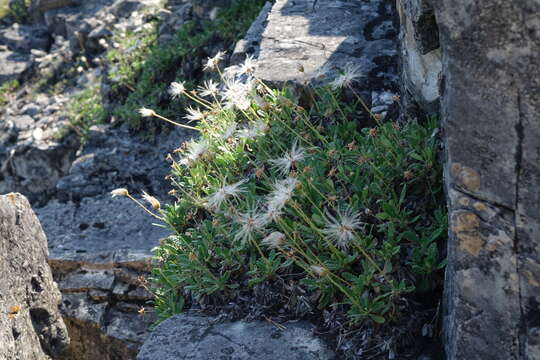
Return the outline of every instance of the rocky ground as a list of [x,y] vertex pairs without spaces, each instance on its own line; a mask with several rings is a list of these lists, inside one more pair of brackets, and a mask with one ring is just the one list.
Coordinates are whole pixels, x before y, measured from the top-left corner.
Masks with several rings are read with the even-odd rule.
[[[151,248],[167,234],[166,230],[152,225],[152,220],[130,201],[123,199],[111,199],[109,192],[115,188],[125,187],[135,194],[146,191],[167,203],[168,186],[164,177],[170,172],[165,156],[194,134],[177,130],[159,135],[151,141],[145,140],[114,119],[90,128],[83,138],[71,125],[67,109],[79,92],[102,83],[102,96],[107,99],[107,65],[105,53],[115,30],[141,28],[153,17],[160,18],[159,41],[167,41],[181,24],[194,17],[211,17],[212,2],[180,0],[169,1],[164,8],[159,1],[102,0],[96,1],[65,0],[61,1],[43,1],[31,8],[32,26],[4,21],[0,27],[0,83],[17,79],[21,85],[9,95],[0,112],[0,193],[15,191],[25,194],[33,205],[49,241],[49,261],[63,296],[61,308],[73,341],[65,359],[132,359],[143,342],[154,319],[148,303],[152,296],[145,288],[150,264]],[[302,82],[297,66],[304,65],[306,77],[324,66],[335,68],[351,62],[360,66],[365,75],[361,88],[362,94],[374,112],[389,116],[395,116],[394,96],[398,93],[397,40],[398,24],[393,2],[385,0],[347,1],[281,0],[272,5],[268,4],[243,40],[237,44],[232,61],[241,61],[247,52],[259,58],[258,76],[273,83]],[[363,339],[338,344],[341,351],[355,357],[355,344]],[[345,17],[354,21],[340,21]]]

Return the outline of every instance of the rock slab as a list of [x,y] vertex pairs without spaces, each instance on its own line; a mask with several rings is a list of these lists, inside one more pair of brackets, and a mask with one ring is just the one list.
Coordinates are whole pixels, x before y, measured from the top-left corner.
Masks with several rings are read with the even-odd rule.
[[27,360],[39,360],[57,358],[69,344],[69,340],[66,328],[58,309],[61,297],[47,262],[47,240],[39,222],[26,198],[19,194],[12,193],[0,196],[0,272],[2,276],[0,283],[0,359]]
[[442,56],[443,88],[441,106],[446,148],[445,183],[449,200],[450,233],[445,290],[446,315],[444,320],[447,359],[540,359],[540,118],[538,114],[540,106],[540,62],[538,56],[540,52],[540,2],[524,0],[463,1],[458,7],[455,0],[434,0],[433,5],[439,28]]
[[317,338],[313,334],[313,326],[306,322],[285,323],[283,331],[270,323],[262,322],[238,322],[213,324],[210,317],[192,313],[174,315],[159,325],[145,342],[138,355],[136,360],[171,360],[190,359],[194,360],[223,359],[246,360],[250,359],[267,360],[283,359],[322,360],[335,359],[335,355]]
[[[290,82],[303,82],[317,76],[321,69],[327,68],[335,71],[335,68],[343,69],[347,63],[358,67],[363,76],[360,81],[363,87],[375,91],[394,88],[397,83],[397,19],[393,1],[381,0],[351,1],[343,0],[277,0],[267,18],[267,25],[262,37],[255,75],[261,79],[280,85]],[[305,72],[297,70],[301,64]]]

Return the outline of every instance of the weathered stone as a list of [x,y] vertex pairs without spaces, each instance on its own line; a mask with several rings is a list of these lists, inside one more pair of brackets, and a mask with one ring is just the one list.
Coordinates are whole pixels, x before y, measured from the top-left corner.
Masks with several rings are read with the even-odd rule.
[[43,130],[39,127],[35,127],[17,135],[19,140],[8,150],[8,154],[3,154],[0,148],[0,192],[17,191],[24,192],[33,203],[44,204],[55,191],[55,186],[58,181],[68,170],[73,160],[78,143],[78,139],[71,137],[67,138],[62,142],[57,142],[51,139],[46,139]]
[[0,284],[0,359],[40,360],[58,357],[69,343],[66,328],[58,310],[60,294],[52,278],[51,270],[47,264],[47,241],[42,229],[27,200],[22,195],[13,193],[0,196],[0,252],[2,256],[0,263],[0,273],[2,277]]
[[49,234],[51,241],[49,245],[50,257],[51,261],[77,262],[85,264],[115,264],[129,262],[144,261],[152,256],[150,249],[156,246],[160,239],[168,235],[168,231],[152,225],[155,220],[145,213],[133,202],[126,198],[114,199],[108,194],[90,198],[85,198],[79,204],[67,203],[50,203],[46,206],[37,210],[45,231]]
[[324,345],[322,341],[313,335],[313,326],[306,322],[293,322],[285,323],[283,331],[270,323],[260,322],[240,322],[213,324],[211,318],[196,314],[180,314],[167,319],[156,328],[145,342],[137,357],[138,360],[167,360],[186,359],[201,360],[227,358],[240,360],[245,359],[271,360],[278,359],[294,359],[313,360],[334,359],[335,355]]
[[101,270],[80,268],[75,271],[68,274],[58,284],[62,293],[73,292],[82,292],[90,289],[107,290],[112,290],[115,277],[114,279],[114,273],[109,270]]
[[31,59],[29,55],[10,51],[6,49],[4,50],[0,49],[0,85],[5,82],[13,80],[17,80],[21,78],[23,74],[31,68],[32,64]]
[[449,200],[450,228],[445,294],[446,311],[445,330],[447,359],[540,359],[540,307],[539,271],[540,267],[540,191],[540,119],[538,115],[540,104],[540,65],[538,58],[540,51],[540,2],[520,0],[513,1],[493,0],[486,2],[467,1],[459,6],[452,0],[434,0],[433,4],[440,31],[443,56],[443,95],[441,104],[446,147],[445,181]]
[[[355,2],[340,0],[323,1],[309,0],[290,1],[286,0],[277,0],[267,18],[268,25],[262,36],[261,47],[257,63],[256,76],[264,80],[278,84],[290,82],[303,82],[310,79],[323,67],[334,68],[342,68],[349,63],[358,67],[363,76],[359,82],[364,87],[371,90],[394,89],[397,83],[397,51],[395,37],[397,30],[394,24],[395,9],[392,2],[381,0],[372,0],[361,2]],[[304,67],[303,73],[298,70],[300,64]]]
[[435,113],[439,108],[439,92],[441,71],[442,67],[441,60],[441,54],[438,41],[438,31],[433,10],[428,0],[413,0],[405,1],[401,0],[397,2],[401,25],[400,38],[401,62],[402,90],[402,102],[407,110],[413,109],[416,102],[424,112]]
[[9,50],[25,53],[30,53],[32,49],[36,49],[44,51],[48,50],[52,40],[44,27],[37,25],[30,26],[20,25],[16,23],[10,27],[2,30],[0,30],[0,42],[8,47]]
[[237,64],[245,59],[246,55],[250,55],[255,58],[259,58],[260,44],[262,40],[262,36],[267,24],[267,18],[272,8],[272,3],[268,2],[267,1],[259,14],[248,30],[243,39],[242,39],[236,43],[235,48],[229,62],[232,64]]

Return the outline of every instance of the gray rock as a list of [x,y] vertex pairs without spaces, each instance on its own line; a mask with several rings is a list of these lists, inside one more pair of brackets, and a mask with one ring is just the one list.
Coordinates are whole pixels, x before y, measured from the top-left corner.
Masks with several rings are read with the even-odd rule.
[[443,59],[443,95],[441,104],[446,147],[445,183],[449,204],[450,234],[444,299],[446,307],[445,332],[447,359],[540,359],[540,306],[540,148],[540,76],[540,63],[538,57],[540,50],[540,3],[536,1],[516,1],[494,0],[487,6],[486,2],[466,1],[466,6],[457,6],[453,0],[437,0],[433,2],[438,23]]
[[438,43],[438,31],[433,10],[428,0],[397,1],[401,25],[400,36],[400,47],[402,99],[404,107],[408,110],[414,109],[417,103],[423,111],[430,113],[438,112],[439,107],[439,91],[442,65],[441,60],[441,53]]
[[[302,0],[297,1],[277,0],[267,18],[268,25],[262,36],[260,53],[257,64],[256,77],[278,84],[289,82],[303,82],[310,79],[323,67],[334,68],[342,68],[349,63],[358,66],[364,76],[360,81],[363,87],[375,90],[396,88],[397,82],[397,45],[394,38],[397,31],[392,21],[395,11],[392,2],[380,0],[372,0],[361,2],[334,0],[324,1]],[[298,71],[299,64],[303,66],[304,74]]]
[[46,28],[38,25],[34,25],[30,26],[26,25],[20,25],[16,23],[10,27],[2,30],[0,30],[0,42],[8,47],[9,50],[25,53],[30,53],[32,49],[35,49],[43,51],[47,51],[49,48],[52,40],[49,35]]
[[245,59],[246,55],[252,55],[255,59],[259,57],[260,46],[262,39],[263,33],[266,27],[268,15],[272,8],[272,3],[268,2],[267,1],[259,14],[248,30],[244,38],[238,41],[232,54],[230,60],[230,64],[237,64]]
[[137,357],[138,360],[168,360],[191,359],[195,360],[224,359],[246,360],[251,359],[265,360],[284,359],[320,360],[335,359],[334,353],[325,346],[322,341],[313,335],[313,326],[306,322],[291,322],[283,324],[286,328],[282,331],[270,323],[262,322],[240,322],[213,324],[211,318],[196,314],[180,314],[167,319],[156,328],[145,342]]
[[148,259],[151,255],[150,249],[156,246],[161,238],[165,237],[170,233],[166,230],[152,225],[155,220],[147,214],[129,199],[123,198],[112,199],[110,194],[83,199],[79,204],[51,202],[44,207],[36,210],[50,239],[49,249],[51,261],[74,262],[86,264],[112,264],[141,261]]
[[47,263],[47,241],[37,218],[34,214],[28,201],[21,194],[0,195],[0,250],[2,257],[0,264],[0,273],[2,277],[0,284],[0,359],[40,360],[55,358],[59,356],[69,343],[66,327],[58,310],[60,294],[53,280],[50,268]]
[[5,82],[13,80],[18,80],[31,68],[32,64],[31,58],[29,55],[0,49],[0,85]]

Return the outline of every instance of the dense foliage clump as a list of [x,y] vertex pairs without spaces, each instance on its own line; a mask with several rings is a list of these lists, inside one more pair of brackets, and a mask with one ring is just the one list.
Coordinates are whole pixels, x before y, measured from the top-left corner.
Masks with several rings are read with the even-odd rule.
[[[429,119],[421,123],[413,121],[403,124],[382,121],[380,116],[371,114],[351,85],[356,76],[354,68],[345,69],[329,86],[314,87],[306,86],[299,97],[286,90],[274,90],[252,76],[253,65],[250,59],[236,72],[219,73],[224,85],[210,82],[196,91],[188,91],[183,83],[175,83],[169,88],[171,95],[194,101],[201,108],[190,108],[188,118],[198,121],[201,139],[184,144],[167,158],[171,161],[174,203],[163,208],[153,203],[154,214],[172,230],[173,234],[154,250],[158,263],[153,272],[158,316],[163,319],[182,310],[186,303],[225,305],[248,295],[267,283],[282,289],[272,305],[277,308],[290,306],[292,294],[285,289],[301,289],[303,299],[321,309],[342,309],[353,323],[384,323],[398,320],[410,295],[438,286],[440,271],[444,264],[440,250],[446,236],[447,222],[441,186],[441,171],[437,161],[437,120]],[[149,108],[140,109],[140,115],[169,120]],[[346,93],[355,100],[342,101]]]

